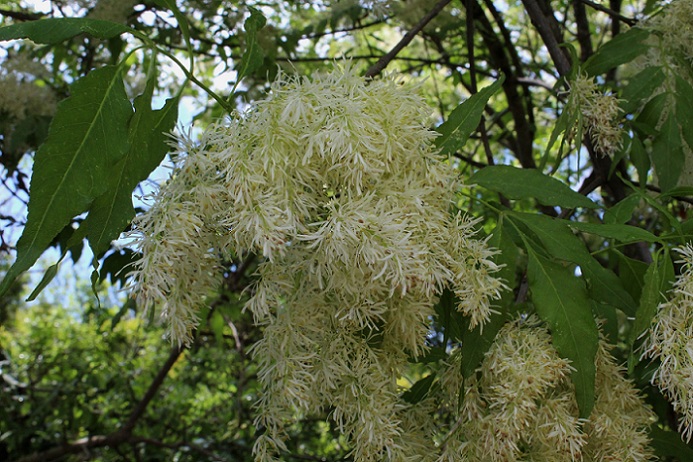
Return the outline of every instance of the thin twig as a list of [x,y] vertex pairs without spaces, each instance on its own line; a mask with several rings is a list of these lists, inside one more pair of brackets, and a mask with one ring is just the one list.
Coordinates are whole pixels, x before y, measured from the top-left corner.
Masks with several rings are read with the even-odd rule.
[[636,19],[627,17],[613,10],[590,0],[577,0],[582,3],[594,9],[604,13],[630,26],[636,25],[639,21]]
[[374,77],[384,70],[387,65],[395,58],[398,53],[408,45],[421,30],[451,2],[451,0],[439,0],[432,10],[423,17],[415,27],[405,34],[405,36],[385,55],[380,58],[374,65],[369,68],[365,74],[366,77]]

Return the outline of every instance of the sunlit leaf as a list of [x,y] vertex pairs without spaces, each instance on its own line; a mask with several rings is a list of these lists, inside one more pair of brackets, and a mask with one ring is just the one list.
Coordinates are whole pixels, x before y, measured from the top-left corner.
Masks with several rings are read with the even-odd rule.
[[17,259],[6,275],[0,287],[0,294],[4,292],[19,274],[31,267],[60,231],[69,224],[72,218],[88,210],[93,201],[106,191],[112,175],[112,168],[128,150],[128,122],[132,114],[132,106],[126,95],[122,79],[117,69],[111,66],[95,70],[71,86],[71,96],[60,103],[45,142],[36,153],[32,178],[27,222],[22,235],[17,244]]
[[436,130],[441,134],[435,141],[437,147],[440,148],[440,153],[444,155],[451,155],[458,151],[466,142],[471,134],[477,129],[487,103],[491,97],[500,89],[505,77],[502,76],[492,84],[482,89],[478,92],[456,107],[450,114],[445,122],[438,126]]
[[534,198],[540,203],[544,205],[572,208],[580,207],[591,208],[598,208],[596,204],[586,197],[574,191],[564,183],[552,177],[543,174],[535,169],[525,169],[502,165],[484,167],[478,171],[468,180],[468,184],[475,184],[500,193],[510,199],[523,199]]
[[133,30],[122,24],[102,20],[82,18],[48,18],[32,21],[23,22],[0,28],[0,41],[19,39],[29,39],[37,43],[55,45],[83,33],[102,39],[109,39]]

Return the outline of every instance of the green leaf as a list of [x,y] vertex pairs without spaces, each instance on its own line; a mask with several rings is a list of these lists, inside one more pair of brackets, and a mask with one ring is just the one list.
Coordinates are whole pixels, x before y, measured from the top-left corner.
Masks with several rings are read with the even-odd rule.
[[435,144],[439,148],[442,155],[451,155],[458,151],[465,144],[469,137],[477,128],[488,100],[500,89],[505,78],[502,74],[499,79],[492,84],[482,89],[478,92],[456,107],[450,114],[447,120],[435,129],[442,135],[436,139]]
[[635,120],[634,126],[646,136],[652,136],[657,134],[656,127],[658,127],[663,114],[668,113],[665,109],[669,103],[671,95],[666,92],[658,94],[649,100]]
[[[481,363],[486,353],[491,346],[498,332],[506,322],[507,314],[503,311],[492,314],[490,320],[482,326],[478,326],[472,330],[464,329],[462,336],[462,371],[464,378],[470,378]],[[518,256],[518,250],[508,232],[508,226],[505,222],[505,218],[502,213],[489,241],[489,245],[501,251],[494,259],[495,263],[502,266],[497,275],[512,289],[515,285],[516,260]],[[504,290],[502,294],[500,305],[505,308],[513,303],[514,295],[513,290]]]
[[512,230],[506,222],[506,215],[501,213],[496,227],[493,232],[488,242],[491,247],[501,251],[494,258],[494,262],[501,267],[496,276],[501,279],[511,288],[515,286],[516,274],[516,265],[519,254],[518,249],[512,238],[511,233]]
[[535,169],[524,169],[503,165],[487,166],[478,171],[469,179],[468,183],[478,185],[502,194],[507,198],[517,200],[531,198],[536,198],[542,205],[557,206],[568,208],[582,207],[594,209],[599,207],[594,202],[582,195],[572,190],[569,186],[554,178],[543,174]]
[[656,455],[662,460],[668,460],[672,457],[679,462],[688,462],[693,460],[693,450],[686,443],[682,441],[680,433],[660,428],[656,425],[651,426],[649,435],[651,439],[651,445],[654,450]]
[[580,266],[583,275],[587,282],[590,296],[596,301],[614,306],[628,314],[633,314],[635,307],[635,302],[628,292],[624,289],[617,276],[611,271],[601,266],[590,254],[584,244],[570,229],[576,223],[570,221],[555,219],[542,215],[512,212],[509,216],[522,222],[539,240],[541,244],[552,257],[574,263]]
[[264,54],[257,40],[257,32],[264,27],[266,23],[266,19],[259,10],[249,6],[250,15],[246,20],[244,24],[244,28],[246,32],[246,47],[242,56],[240,64],[237,70],[237,76],[236,83],[234,87],[234,91],[242,79],[254,71],[262,65],[264,58]]
[[454,293],[446,287],[443,291],[438,301],[435,306],[438,321],[443,329],[444,343],[451,339],[454,340],[461,340],[465,328],[462,315],[457,311],[455,297]]
[[644,229],[629,225],[621,224],[605,224],[570,221],[569,224],[572,228],[609,239],[614,239],[620,242],[626,243],[641,242],[660,242],[659,238]]
[[660,278],[659,257],[659,253],[655,253],[653,262],[649,266],[644,278],[644,283],[637,312],[636,311],[634,324],[630,333],[629,342],[632,346],[639,336],[648,329],[655,315],[660,302],[662,301],[662,295],[660,292],[661,283]]
[[41,280],[37,286],[32,292],[26,300],[27,301],[34,301],[39,294],[54,278],[57,274],[59,268],[60,262],[57,262],[49,267],[45,272]]
[[630,195],[605,211],[603,219],[605,224],[624,224],[632,218],[634,209],[640,204],[640,198],[636,195]]
[[27,224],[17,244],[17,258],[0,285],[0,294],[4,293],[18,275],[31,267],[60,231],[69,224],[72,218],[88,210],[94,199],[104,193],[112,175],[112,168],[122,157],[128,149],[128,122],[132,114],[132,106],[126,95],[121,76],[115,67],[109,66],[95,70],[71,86],[71,96],[60,103],[45,142],[36,153],[31,185]]
[[[471,330],[464,331],[462,341],[462,350],[461,369],[464,377],[468,378],[472,376],[483,360],[486,353],[490,348],[497,334],[506,322],[506,316],[495,312],[483,326],[478,326]],[[512,297],[512,292],[507,293]]]
[[415,404],[419,402],[425,398],[434,382],[436,378],[436,374],[432,373],[431,374],[417,381],[410,389],[403,393],[402,398],[404,401],[410,404]]
[[677,121],[684,139],[689,148],[693,149],[693,87],[684,79],[677,75],[676,76],[676,102],[675,106],[676,110]]
[[581,266],[581,270],[583,275],[587,281],[589,294],[592,299],[598,302],[612,306],[620,310],[629,316],[633,316],[636,309],[636,303],[632,296],[624,287],[621,281],[614,272],[602,266],[595,258],[590,258],[587,264]]
[[588,75],[593,76],[602,74],[620,65],[631,61],[637,57],[647,52],[649,46],[642,42],[649,36],[649,31],[635,27],[625,32],[620,34],[604,44],[599,50],[586,61],[583,68]]
[[539,166],[539,171],[543,171],[549,157],[550,151],[562,132],[564,135],[559,146],[559,150],[556,157],[558,161],[562,158],[564,145],[566,141],[566,135],[571,133],[572,129],[579,120],[580,114],[572,105],[567,104],[564,108],[556,122],[552,131],[543,156]]
[[34,21],[24,22],[0,28],[0,41],[19,39],[28,39],[41,44],[55,45],[83,33],[102,39],[110,39],[126,32],[133,32],[131,28],[121,24],[103,20],[80,18],[48,18]]
[[593,317],[590,303],[583,281],[574,275],[571,269],[544,258],[529,248],[528,280],[532,298],[538,314],[550,327],[554,345],[561,356],[571,360],[571,365],[576,370],[570,375],[574,384],[581,418],[588,417],[594,404],[595,368],[595,359],[598,337],[598,329]]
[[653,140],[652,149],[652,159],[659,182],[659,185],[663,192],[671,189],[676,186],[679,178],[684,166],[685,156],[682,147],[680,131],[676,116],[672,110],[661,128],[659,135]]
[[621,100],[620,107],[626,113],[632,113],[638,109],[643,103],[649,99],[655,90],[659,89],[665,77],[661,67],[656,67],[652,66],[646,68],[630,79],[628,84],[623,90],[620,100]]
[[[647,179],[650,168],[650,162],[649,157],[641,141],[638,136],[634,136],[630,145],[629,154],[630,159],[637,171],[639,179]],[[646,183],[644,180],[642,183],[642,188],[644,188]]]
[[135,99],[135,111],[128,128],[129,151],[112,169],[108,190],[94,201],[89,210],[89,214],[78,230],[79,240],[87,237],[95,258],[99,258],[110,246],[111,241],[116,240],[136,214],[132,203],[132,192],[139,183],[147,178],[151,172],[160,164],[169,149],[167,133],[172,131],[177,120],[178,98],[167,99],[163,109],[151,110],[151,95],[144,94]]
[[508,216],[510,219],[519,221],[527,227],[539,240],[542,246],[547,250],[548,254],[555,258],[575,263],[579,265],[587,265],[592,258],[584,244],[570,229],[567,225],[572,222],[564,220],[556,219],[543,215],[527,213],[510,212]]
[[618,273],[623,286],[635,300],[640,300],[643,285],[644,277],[649,267],[649,265],[641,261],[630,258],[619,251],[613,249],[611,250],[617,254],[618,262]]
[[598,302],[593,299],[591,301],[592,310],[595,316],[600,322],[600,330],[606,337],[610,343],[615,344],[619,342],[619,316],[615,307],[608,304]]

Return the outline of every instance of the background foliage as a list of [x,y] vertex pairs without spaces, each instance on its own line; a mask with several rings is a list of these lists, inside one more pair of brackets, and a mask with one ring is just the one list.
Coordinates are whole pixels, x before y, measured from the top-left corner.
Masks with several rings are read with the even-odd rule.
[[[498,250],[506,291],[489,326],[470,331],[446,293],[437,304],[428,356],[401,381],[413,402],[422,398],[437,378],[425,365],[444,357],[449,346],[462,344],[464,377],[471,377],[504,321],[535,312],[551,329],[555,346],[576,367],[572,378],[582,415],[588,415],[594,402],[594,360],[598,335],[596,315],[620,360],[651,403],[659,419],[652,429],[653,446],[663,460],[691,460],[693,452],[675,433],[678,417],[650,381],[652,365],[640,361],[639,342],[677,273],[673,249],[690,241],[693,230],[689,212],[693,194],[693,74],[685,31],[664,31],[654,19],[664,4],[653,0],[611,0],[607,6],[586,0],[494,2],[490,0],[371,2],[227,1],[53,1],[42,9],[19,0],[1,6],[0,141],[3,187],[1,248],[9,263],[0,287],[0,387],[0,457],[12,460],[53,460],[71,453],[74,460],[248,460],[258,430],[252,427],[252,406],[258,390],[247,349],[261,334],[241,308],[258,259],[228,261],[224,287],[206,312],[192,348],[170,350],[157,323],[134,317],[140,311],[130,299],[112,307],[102,285],[120,287],[132,253],[117,240],[143,205],[136,197],[152,190],[150,176],[160,164],[169,165],[167,139],[178,120],[195,121],[195,131],[265,95],[278,72],[308,75],[346,56],[369,77],[390,70],[418,79],[432,110],[431,126],[441,134],[437,142],[443,153],[452,155],[468,185],[458,207],[481,220],[481,231]],[[19,297],[35,298],[59,271],[55,259],[35,288],[20,277],[50,248],[58,260],[78,260],[86,248],[93,254],[91,287],[81,287],[71,302],[25,306]],[[287,460],[343,460],[349,448],[319,415],[295,423]],[[602,98],[614,97],[619,108],[611,119]],[[582,99],[576,97],[579,79],[591,82]]]

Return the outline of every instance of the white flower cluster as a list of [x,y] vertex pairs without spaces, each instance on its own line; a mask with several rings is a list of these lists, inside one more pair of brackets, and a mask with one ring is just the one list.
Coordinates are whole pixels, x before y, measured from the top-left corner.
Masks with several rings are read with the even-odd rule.
[[137,0],[96,0],[95,4],[87,16],[90,19],[94,19],[105,20],[120,23],[126,23],[129,16],[133,14],[134,8],[141,1]]
[[686,441],[690,441],[693,434],[693,248],[690,244],[677,250],[682,254],[682,270],[675,282],[670,300],[660,305],[645,343],[645,356],[661,360],[654,375],[653,380],[671,402],[680,419],[679,430]]
[[661,39],[660,46],[665,47],[664,54],[680,53],[689,63],[693,61],[693,3],[689,0],[674,0],[663,8],[660,13],[644,21],[642,27],[656,33]]
[[264,326],[264,337],[252,349],[259,366],[258,376],[264,387],[257,423],[267,430],[254,447],[258,460],[272,460],[284,447],[285,425],[297,416],[329,412],[334,423],[352,444],[355,461],[410,460],[422,438],[413,434],[421,429],[400,397],[397,382],[410,356],[422,354],[436,297],[449,286],[459,298],[459,310],[470,318],[472,327],[482,324],[490,317],[492,300],[498,297],[503,284],[493,275],[499,268],[490,260],[495,252],[474,237],[474,222],[461,215],[451,213],[453,192],[459,188],[456,171],[438,156],[432,144],[434,133],[424,127],[430,112],[413,87],[390,76],[368,82],[347,65],[336,70],[307,79],[281,79],[273,85],[270,96],[228,126],[214,125],[205,132],[199,144],[186,143],[172,178],[161,189],[152,208],[133,223],[135,239],[143,255],[134,275],[138,300],[142,305],[161,304],[171,325],[172,341],[187,343],[196,322],[196,312],[219,281],[219,260],[232,255],[261,254],[265,259],[258,268],[259,280],[247,305],[257,324]]
[[[636,462],[653,460],[647,430],[653,419],[653,413],[638,394],[633,384],[623,376],[623,369],[616,365],[605,340],[601,340],[595,361],[597,370],[596,378],[595,405],[588,420],[579,419],[577,404],[569,377],[571,369],[568,361],[560,357],[551,342],[551,336],[545,327],[528,327],[536,324],[531,317],[529,323],[508,323],[499,333],[478,371],[478,378],[468,379],[464,384],[465,393],[460,408],[458,425],[447,435],[439,461],[512,462],[523,460],[560,462],[605,462],[609,461]],[[459,392],[462,381],[458,359],[453,356],[441,380],[441,388],[452,408],[457,410]]]
[[580,75],[569,83],[569,97],[568,106],[575,108],[581,115],[583,128],[589,134],[596,152],[605,156],[612,156],[622,145],[623,128],[619,125],[620,111],[618,99],[612,94],[601,92],[592,78]]
[[[657,67],[664,73],[664,82],[653,92],[652,97],[664,92],[668,93],[656,129],[660,127],[675,108],[677,96],[680,92],[677,88],[681,81],[677,82],[677,78],[693,86],[693,27],[693,3],[689,0],[674,0],[659,11],[656,15],[646,19],[638,26],[652,32],[645,43],[649,44],[648,52],[634,62],[631,66],[635,72],[650,67]],[[684,165],[676,186],[693,186],[693,146],[689,146],[687,139],[682,133],[680,139],[685,157]]]
[[48,73],[43,65],[31,58],[28,53],[20,53],[7,58],[0,68],[0,111],[15,121],[20,121],[29,116],[52,116],[55,112],[57,105],[57,99],[52,89],[42,81]]

